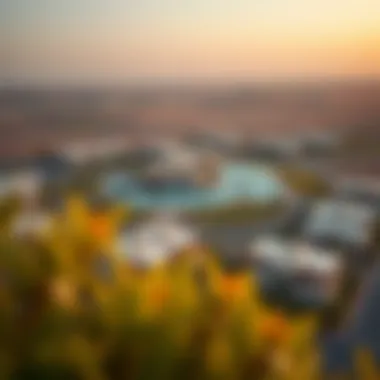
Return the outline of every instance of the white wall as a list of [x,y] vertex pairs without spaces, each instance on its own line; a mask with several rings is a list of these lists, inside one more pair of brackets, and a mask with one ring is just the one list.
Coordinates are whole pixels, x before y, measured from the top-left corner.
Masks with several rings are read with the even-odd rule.
[[5,197],[11,195],[18,195],[24,198],[34,198],[38,196],[43,184],[43,178],[42,174],[38,171],[30,170],[32,171],[24,171],[9,173],[5,174],[0,177],[0,197]]

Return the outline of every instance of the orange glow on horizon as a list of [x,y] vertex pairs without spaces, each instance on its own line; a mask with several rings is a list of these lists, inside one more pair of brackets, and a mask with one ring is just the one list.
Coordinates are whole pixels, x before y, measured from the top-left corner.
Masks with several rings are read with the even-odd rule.
[[[44,23],[37,23],[33,30],[16,31],[8,47],[8,59],[0,58],[0,67],[8,65],[6,72],[27,77],[72,79],[77,80],[121,80],[131,78],[192,78],[258,77],[369,76],[380,76],[380,3],[376,0],[346,0],[308,2],[297,0],[274,0],[264,3],[249,2],[238,0],[233,4],[223,0],[206,0],[185,5],[170,4],[165,0],[145,0],[139,5],[117,5],[99,0],[94,0],[98,7],[91,10],[83,9],[81,15],[73,1],[68,0],[66,16],[70,18],[62,20],[55,10],[44,11]],[[73,25],[71,20],[73,13],[78,19]],[[0,33],[0,48],[3,41]],[[43,11],[35,10],[36,15]]]

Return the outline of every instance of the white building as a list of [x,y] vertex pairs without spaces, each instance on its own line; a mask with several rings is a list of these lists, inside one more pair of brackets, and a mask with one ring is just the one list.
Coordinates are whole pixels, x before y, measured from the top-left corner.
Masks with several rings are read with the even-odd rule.
[[23,199],[34,199],[38,198],[38,197],[43,185],[43,175],[37,170],[23,170],[21,171],[17,171],[9,172],[0,176],[0,198],[6,197],[12,195],[20,196]]
[[26,211],[17,216],[13,223],[11,230],[15,237],[33,236],[37,236],[44,233],[48,230],[51,225],[52,221],[52,216],[46,213],[41,212],[37,211],[36,212],[32,211],[28,212]]
[[115,157],[127,151],[130,147],[129,142],[122,138],[109,138],[105,139],[89,139],[68,144],[59,149],[59,153],[70,162],[77,165],[81,165],[89,163],[93,161],[103,160]]
[[341,267],[341,261],[339,253],[318,248],[301,241],[289,241],[275,237],[263,237],[256,240],[251,244],[250,248],[251,258],[257,262],[265,263],[285,273],[294,274],[302,272],[311,273],[322,277],[333,276]]
[[129,262],[139,267],[151,267],[164,262],[168,260],[177,254],[182,250],[190,247],[197,242],[197,234],[193,229],[177,220],[178,219],[167,215],[158,215],[151,220],[133,228],[122,235],[118,243],[118,249],[122,255],[126,257]]
[[342,242],[360,246],[364,246],[370,243],[373,227],[376,220],[376,210],[367,205],[359,203],[341,200],[328,200],[319,202],[312,208],[310,217],[305,226],[305,232],[308,237],[317,238],[330,238],[337,239]]
[[296,281],[295,286],[307,288],[312,291],[308,294],[311,298],[320,297],[326,301],[332,300],[336,296],[341,277],[343,267],[343,263],[340,252],[324,250],[301,241],[291,241],[275,237],[262,237],[252,242],[249,250],[251,259],[258,270],[271,270],[285,278]]

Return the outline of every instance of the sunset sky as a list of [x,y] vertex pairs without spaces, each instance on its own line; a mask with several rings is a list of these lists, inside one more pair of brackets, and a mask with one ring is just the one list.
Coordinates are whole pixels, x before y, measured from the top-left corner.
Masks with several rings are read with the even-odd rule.
[[268,79],[330,77],[380,76],[380,0],[152,0],[1,0],[0,5],[0,82],[41,83],[114,83],[144,80],[189,80]]

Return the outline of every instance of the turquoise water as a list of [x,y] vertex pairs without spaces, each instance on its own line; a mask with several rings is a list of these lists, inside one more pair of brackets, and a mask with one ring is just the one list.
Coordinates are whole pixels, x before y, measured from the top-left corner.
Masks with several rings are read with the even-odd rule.
[[122,172],[108,174],[104,180],[102,189],[105,195],[111,198],[131,204],[134,208],[143,210],[166,209],[185,209],[189,210],[211,208],[227,205],[239,201],[251,201],[261,203],[270,203],[279,199],[284,195],[285,190],[284,185],[277,175],[275,171],[263,166],[255,166],[243,163],[230,163],[221,165],[219,177],[211,188],[201,188],[189,185],[169,185],[159,191],[148,191],[139,178]]

